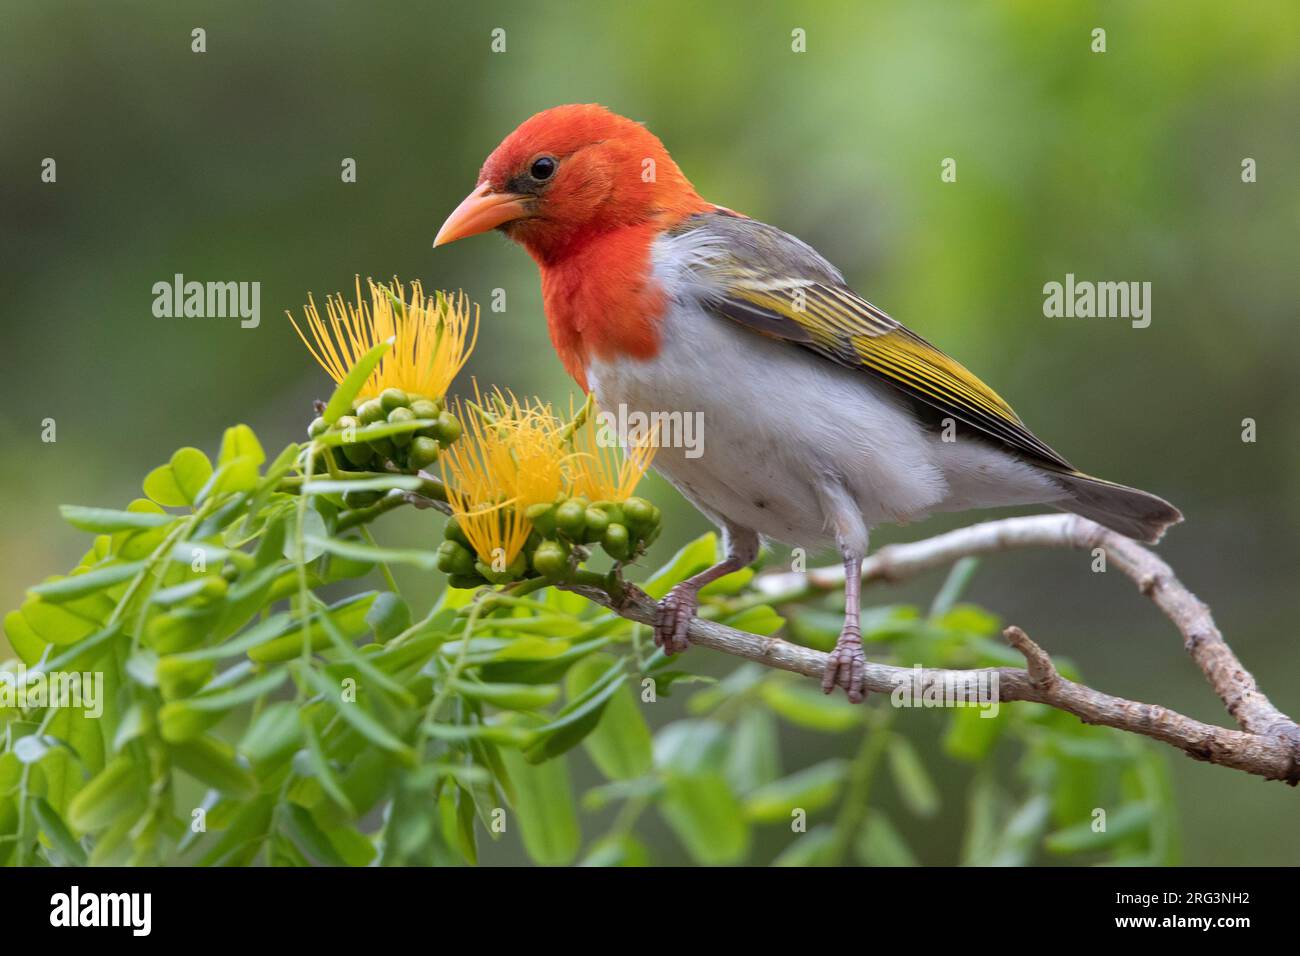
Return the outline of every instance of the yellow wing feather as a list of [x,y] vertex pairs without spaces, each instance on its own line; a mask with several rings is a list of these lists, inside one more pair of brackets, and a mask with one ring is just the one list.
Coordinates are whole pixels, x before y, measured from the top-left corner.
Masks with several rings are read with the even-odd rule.
[[700,216],[683,230],[704,238],[694,270],[717,291],[708,304],[713,310],[762,334],[794,342],[844,366],[869,372],[916,399],[1047,467],[1069,472],[1075,469],[1061,456],[1031,433],[1008,403],[969,370],[848,288],[835,270],[810,247],[770,226],[739,216],[720,213]]

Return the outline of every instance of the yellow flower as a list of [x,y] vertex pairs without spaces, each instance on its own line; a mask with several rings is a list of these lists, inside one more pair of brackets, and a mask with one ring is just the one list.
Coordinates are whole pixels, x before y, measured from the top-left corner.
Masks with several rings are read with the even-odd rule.
[[464,435],[441,455],[440,461],[448,502],[457,521],[481,560],[489,564],[496,560],[508,566],[520,552],[533,527],[524,514],[529,505],[553,501],[565,486],[564,461],[566,453],[559,436],[562,427],[548,406],[535,400],[521,403],[511,392],[494,391],[486,404],[475,383],[475,403],[468,405],[458,402],[454,413],[464,425]]
[[385,285],[367,279],[371,302],[362,300],[360,278],[356,279],[356,304],[346,302],[340,293],[326,298],[326,316],[323,320],[311,295],[305,308],[306,324],[315,342],[314,346],[290,313],[290,320],[315,359],[338,384],[358,360],[377,343],[395,336],[394,346],[385,355],[359,393],[358,401],[374,398],[389,387],[428,398],[441,398],[466,362],[476,343],[479,313],[463,293],[426,296],[419,281],[412,282],[409,299],[400,281]]
[[620,436],[608,431],[599,421],[600,415],[593,403],[571,437],[574,454],[567,459],[567,473],[572,494],[585,496],[592,500],[624,501],[633,494],[638,483],[648,469],[657,450],[657,429],[641,429],[634,435],[624,436],[629,444],[621,448],[618,443]]

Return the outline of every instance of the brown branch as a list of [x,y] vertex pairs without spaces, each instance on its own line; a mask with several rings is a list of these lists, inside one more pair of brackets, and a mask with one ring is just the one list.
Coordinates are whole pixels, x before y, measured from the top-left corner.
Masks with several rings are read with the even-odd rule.
[[[1073,714],[1086,723],[1108,726],[1159,740],[1202,760],[1295,785],[1300,779],[1300,726],[1271,704],[1225,642],[1207,607],[1177,580],[1169,566],[1145,547],[1074,515],[1044,515],[986,522],[917,542],[887,546],[863,563],[863,581],[903,579],[964,557],[1032,547],[1104,549],[1108,562],[1132,578],[1180,630],[1187,649],[1242,729],[1232,730],[1203,723],[1159,706],[1115,697],[1060,677],[1047,654],[1018,628],[1008,628],[1004,636],[1026,659],[1029,669],[997,668],[966,671],[894,667],[869,661],[866,666],[866,688],[888,694],[907,684],[916,693],[987,681],[1000,702],[1035,701]],[[781,639],[752,634],[697,618],[688,631],[692,643],[820,680],[828,655]],[[758,592],[779,602],[843,586],[843,569],[827,567],[806,572],[760,575],[754,582]],[[616,602],[599,589],[574,588],[631,621],[653,625],[656,602],[632,587]]]

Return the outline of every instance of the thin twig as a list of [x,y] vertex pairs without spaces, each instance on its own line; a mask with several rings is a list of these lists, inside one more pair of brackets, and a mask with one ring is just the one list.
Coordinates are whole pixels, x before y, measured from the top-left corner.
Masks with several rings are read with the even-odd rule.
[[[1165,708],[1109,695],[1060,676],[1043,650],[1018,628],[1008,628],[1006,638],[1027,658],[1028,670],[1009,668],[958,670],[905,668],[867,662],[865,683],[868,690],[889,694],[906,684],[916,693],[984,680],[996,689],[999,702],[1034,701],[1074,714],[1086,723],[1108,726],[1162,741],[1195,758],[1294,785],[1300,781],[1300,726],[1273,706],[1224,641],[1207,608],[1179,582],[1168,565],[1143,546],[1074,515],[1045,515],[986,522],[914,543],[888,546],[864,562],[863,581],[899,580],[968,556],[1033,547],[1103,549],[1109,562],[1133,579],[1182,632],[1189,652],[1242,729],[1227,729],[1197,721]],[[820,681],[828,655],[775,637],[762,637],[697,617],[689,627],[690,642]],[[754,582],[759,593],[785,600],[799,593],[827,591],[843,586],[843,570],[820,567],[801,574],[760,575]],[[617,602],[597,586],[569,587],[632,621],[653,626],[657,604],[637,588],[628,587]]]

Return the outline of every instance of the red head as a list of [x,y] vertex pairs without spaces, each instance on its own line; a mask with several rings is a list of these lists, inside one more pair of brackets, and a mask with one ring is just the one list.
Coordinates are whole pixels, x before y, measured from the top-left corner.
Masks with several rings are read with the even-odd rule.
[[488,157],[479,174],[478,186],[445,221],[434,242],[435,246],[497,227],[526,248],[540,264],[556,263],[602,234],[626,226],[654,223],[667,228],[691,213],[710,208],[697,194],[658,138],[643,126],[595,104],[559,106],[534,115],[515,130]]

